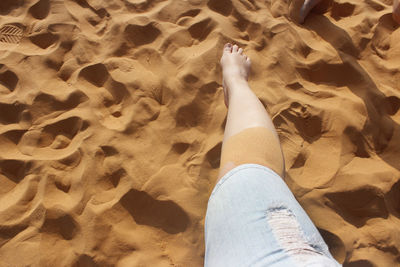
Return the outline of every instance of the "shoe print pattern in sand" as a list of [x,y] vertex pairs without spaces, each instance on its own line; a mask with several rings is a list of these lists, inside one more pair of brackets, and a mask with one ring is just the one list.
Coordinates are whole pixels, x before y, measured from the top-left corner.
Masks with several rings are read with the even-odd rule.
[[337,260],[349,266],[399,266],[400,165],[400,30],[392,15],[392,1],[333,1],[329,9],[309,15],[303,25],[295,24],[288,14],[290,0],[236,0],[109,0],[42,0],[22,1],[0,0],[1,27],[14,24],[23,30],[23,36],[18,43],[0,43],[0,266],[203,266],[204,244],[203,226],[207,201],[218,172],[226,109],[219,61],[225,43],[238,44],[252,61],[252,70],[249,77],[250,86],[268,108],[278,131],[286,161],[286,181],[319,229]]
[[18,44],[23,36],[23,31],[20,27],[13,25],[5,25],[0,28],[0,43],[14,44]]

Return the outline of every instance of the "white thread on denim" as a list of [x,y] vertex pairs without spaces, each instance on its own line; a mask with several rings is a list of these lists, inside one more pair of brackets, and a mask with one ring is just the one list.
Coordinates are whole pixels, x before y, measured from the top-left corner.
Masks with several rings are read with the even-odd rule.
[[294,260],[300,266],[311,266],[310,264],[317,266],[325,267],[338,266],[335,262],[322,253],[318,251],[313,247],[307,241],[294,214],[289,209],[282,207],[279,207],[268,210],[267,219],[274,235],[280,245]]

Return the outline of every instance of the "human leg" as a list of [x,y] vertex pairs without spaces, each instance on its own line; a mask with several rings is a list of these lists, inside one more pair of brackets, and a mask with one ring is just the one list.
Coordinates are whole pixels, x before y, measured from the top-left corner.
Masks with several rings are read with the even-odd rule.
[[237,267],[285,267],[289,266],[308,267],[336,267],[340,266],[333,258],[319,232],[287,186],[282,178],[268,168],[257,164],[244,164],[233,169],[222,178],[213,190],[208,203],[205,225],[205,267]]
[[320,0],[305,0],[300,10],[299,18],[299,22],[302,23],[304,23],[304,21],[309,12],[319,3],[322,1]]
[[250,70],[251,63],[249,58],[243,54],[243,49],[235,45],[227,44],[224,48],[223,54],[221,60],[221,65],[223,69],[223,74],[225,98],[225,103],[228,108],[228,113],[223,142],[221,158],[221,166],[219,178],[221,177],[236,166],[247,163],[257,163],[269,167],[282,176],[284,172],[284,164],[282,151],[277,133],[270,117],[260,101],[250,88],[247,81]]
[[332,257],[325,243],[315,226],[292,194],[282,178],[284,170],[282,153],[276,131],[268,114],[259,100],[248,86],[247,81],[250,68],[250,61],[237,46],[226,45],[221,62],[224,78],[225,102],[228,107],[228,113],[221,158],[221,178],[217,183],[209,199],[205,225],[205,240],[206,244],[205,261],[205,266],[209,267],[218,266],[273,266],[277,267],[292,266],[314,266],[335,267],[340,266]]
[[400,1],[398,0],[394,0],[393,3],[393,18],[396,22],[400,24]]

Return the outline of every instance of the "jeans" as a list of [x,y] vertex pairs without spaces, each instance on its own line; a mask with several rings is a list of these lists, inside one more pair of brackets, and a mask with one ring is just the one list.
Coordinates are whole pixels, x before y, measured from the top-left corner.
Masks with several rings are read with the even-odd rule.
[[286,267],[304,266],[333,267],[341,266],[331,255],[326,244],[315,226],[280,176],[268,168],[257,164],[243,164],[230,171],[217,183],[211,195],[208,203],[205,226],[205,267],[261,266]]

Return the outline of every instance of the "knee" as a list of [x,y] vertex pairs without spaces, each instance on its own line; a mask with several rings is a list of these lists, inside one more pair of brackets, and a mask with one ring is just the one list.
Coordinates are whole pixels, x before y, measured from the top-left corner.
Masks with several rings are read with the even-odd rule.
[[270,130],[263,127],[255,127],[246,129],[239,133],[231,137],[224,143],[221,158],[221,173],[225,172],[235,166],[251,163],[263,165],[273,170],[283,178],[284,172],[284,159],[279,140]]

